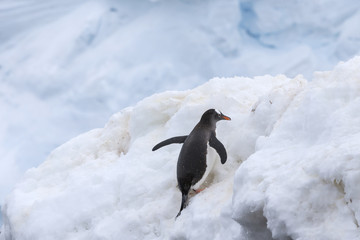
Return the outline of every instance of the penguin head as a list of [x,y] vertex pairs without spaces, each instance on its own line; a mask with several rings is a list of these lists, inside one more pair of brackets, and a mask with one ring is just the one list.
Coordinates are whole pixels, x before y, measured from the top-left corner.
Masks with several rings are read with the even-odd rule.
[[217,121],[224,120],[231,120],[231,118],[225,115],[218,110],[214,109],[208,109],[202,116],[200,122],[205,123],[212,124],[210,125],[216,124]]

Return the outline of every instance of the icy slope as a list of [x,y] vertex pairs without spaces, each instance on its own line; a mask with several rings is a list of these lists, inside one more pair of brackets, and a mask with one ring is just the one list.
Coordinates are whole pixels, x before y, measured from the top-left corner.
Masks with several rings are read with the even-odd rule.
[[[23,180],[8,197],[3,210],[4,222],[2,238],[27,239],[273,239],[358,239],[360,235],[358,224],[360,209],[358,182],[360,177],[359,151],[360,147],[360,56],[346,63],[341,63],[331,72],[317,73],[314,81],[310,83],[300,76],[292,79],[282,76],[270,77],[213,79],[207,83],[192,90],[181,92],[170,92],[154,95],[114,115],[103,129],[96,129],[77,137],[53,151],[47,160],[37,168],[29,170]],[[171,136],[187,134],[197,122],[203,111],[214,106],[233,118],[231,122],[218,122],[217,135],[228,151],[228,163],[221,165],[218,158],[211,174],[205,184],[207,188],[202,192],[192,197],[189,205],[178,219],[174,219],[180,205],[180,193],[176,187],[175,167],[180,145],[173,145],[151,153],[152,145]]]
[[285,1],[279,0],[207,0],[199,1],[177,0],[137,0],[87,0],[0,0],[0,117],[2,121],[0,127],[0,205],[5,196],[28,168],[39,165],[55,147],[80,133],[103,125],[112,114],[156,92],[188,89],[202,84],[214,76],[251,76],[283,73],[292,77],[300,73],[310,79],[314,70],[330,69],[340,60],[345,60],[360,52],[360,40],[358,26],[360,15],[360,0]]
[[[28,171],[24,180],[9,197],[4,208],[4,223],[7,236],[11,235],[16,239],[29,239],[41,236],[51,239],[147,239],[188,236],[204,239],[240,235],[240,227],[223,208],[231,202],[233,176],[240,163],[254,152],[256,139],[271,132],[272,126],[298,91],[307,83],[301,77],[292,80],[282,76],[274,77],[266,76],[253,79],[245,78],[215,79],[193,90],[182,92],[168,92],[150,97],[133,107],[114,115],[104,129],[96,129],[80,136],[56,149],[40,167]],[[213,172],[208,181],[206,190],[194,197],[188,207],[175,223],[174,218],[179,209],[181,196],[177,188],[175,168],[180,145],[176,145],[152,152],[153,145],[167,137],[189,133],[204,111],[211,107],[215,107],[230,115],[233,120],[228,124],[218,123],[218,137],[228,149],[228,161],[223,167],[218,159]],[[264,114],[269,114],[269,118],[255,117],[255,123],[251,109],[260,98],[274,95],[281,100],[273,105],[276,111],[264,110]],[[204,231],[190,231],[193,225]]]
[[314,80],[294,99],[287,109],[277,121],[274,129],[269,136],[260,137],[257,142],[256,152],[247,159],[238,170],[235,176],[232,217],[243,224],[252,235],[266,228],[265,219],[267,220],[267,226],[271,231],[274,238],[289,236],[293,239],[360,239],[359,225],[360,215],[360,191],[358,186],[360,178],[360,56],[346,63],[341,63],[331,72],[316,73]]
[[[2,121],[0,128],[0,151],[2,168],[0,170],[0,203],[26,170],[43,162],[51,150],[78,134],[103,125],[112,114],[127,106],[132,105],[147,96],[166,89],[182,90],[198,86],[214,76],[224,76],[220,71],[232,68],[231,64],[219,64],[227,58],[218,50],[217,42],[221,42],[222,49],[230,49],[241,40],[237,31],[239,10],[233,7],[236,1],[229,1],[228,5],[221,8],[221,13],[207,1],[198,5],[180,1],[158,3],[147,1],[84,1],[80,0],[72,1],[40,0],[19,1],[5,0],[0,2],[0,115]],[[226,29],[216,29],[218,21],[226,14]],[[223,35],[229,36],[229,40],[223,39]]]

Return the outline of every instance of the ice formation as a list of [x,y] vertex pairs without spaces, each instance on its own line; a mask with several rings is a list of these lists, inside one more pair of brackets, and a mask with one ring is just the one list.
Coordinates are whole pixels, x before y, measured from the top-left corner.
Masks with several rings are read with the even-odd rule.
[[[0,238],[5,239],[260,239],[358,239],[360,235],[359,227],[360,213],[360,191],[357,185],[360,179],[360,56],[345,63],[339,63],[333,71],[316,73],[311,83],[301,76],[290,78],[281,75],[250,78],[216,78],[192,90],[156,94],[112,116],[104,128],[92,130],[77,137],[54,150],[43,164],[28,171],[24,178],[7,198],[3,208],[4,222]],[[173,145],[156,152],[150,151],[154,144],[168,137],[187,134],[197,122],[203,111],[209,108],[217,108],[232,118],[231,124],[218,124],[217,135],[228,151],[228,162],[222,166],[216,154],[213,169],[206,182],[206,189],[190,199],[189,205],[178,219],[174,219],[179,207],[181,195],[176,186],[175,170],[179,146]]]
[[39,165],[56,146],[81,133],[103,125],[112,114],[154,93],[169,90],[182,90],[196,87],[214,77],[248,76],[284,74],[291,77],[302,73],[309,81],[314,70],[330,69],[341,60],[346,60],[359,53],[360,45],[358,26],[360,15],[360,0],[289,1],[277,0],[209,0],[199,1],[177,0],[122,0],[61,0],[1,0],[0,5],[0,119],[0,139],[0,203],[28,168]]

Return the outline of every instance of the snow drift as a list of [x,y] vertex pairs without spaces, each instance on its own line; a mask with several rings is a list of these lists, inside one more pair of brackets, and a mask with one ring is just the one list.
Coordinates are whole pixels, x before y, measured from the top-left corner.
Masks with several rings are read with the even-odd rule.
[[[96,129],[76,137],[53,151],[46,161],[38,167],[30,170],[7,198],[3,208],[4,220],[1,238],[6,239],[333,239],[358,239],[360,235],[359,227],[360,213],[360,191],[357,185],[360,179],[360,56],[339,65],[332,72],[316,72],[313,82],[309,82],[301,76],[291,79],[282,75],[250,78],[216,78],[194,89],[180,92],[166,92],[154,95],[114,115],[103,129]],[[177,220],[173,219],[180,207],[181,195],[176,186],[176,163],[180,145],[171,145],[155,152],[150,151],[156,143],[171,136],[188,134],[205,110],[216,107],[232,118],[231,122],[217,124],[217,135],[228,151],[228,162],[222,166],[216,154],[213,169],[204,185],[208,188],[191,198],[188,206]]]
[[314,70],[329,70],[340,61],[344,61],[360,53],[360,0],[287,1],[281,0],[204,0],[200,1],[178,0],[61,0],[0,0],[0,11],[0,128],[0,202],[10,192],[26,170],[43,162],[50,151],[69,139],[81,133],[103,125],[113,113],[157,92],[189,89],[204,83],[213,76],[252,76],[268,74],[275,75],[281,73],[293,77],[300,73],[310,79]]

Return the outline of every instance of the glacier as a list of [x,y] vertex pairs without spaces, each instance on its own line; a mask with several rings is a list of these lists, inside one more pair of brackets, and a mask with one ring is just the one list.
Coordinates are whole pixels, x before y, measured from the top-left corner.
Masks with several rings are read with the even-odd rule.
[[[86,132],[55,149],[39,167],[28,170],[23,179],[6,199],[3,209],[4,222],[0,239],[214,239],[337,239],[359,239],[360,201],[358,183],[360,179],[360,56],[345,62],[341,62],[331,71],[316,72],[311,82],[301,75],[291,78],[282,75],[272,76],[215,78],[196,88],[184,91],[168,91],[153,95],[113,115],[104,127]],[[217,108],[228,114],[233,120],[227,124],[217,124],[217,137],[222,141],[228,152],[228,161],[223,166],[217,155],[213,155],[215,164],[205,183],[205,190],[191,197],[188,207],[184,209],[181,216],[175,220],[181,197],[176,185],[176,161],[180,149],[179,145],[172,145],[152,153],[151,148],[158,142],[171,136],[187,134],[197,122],[204,111],[209,108]]]

